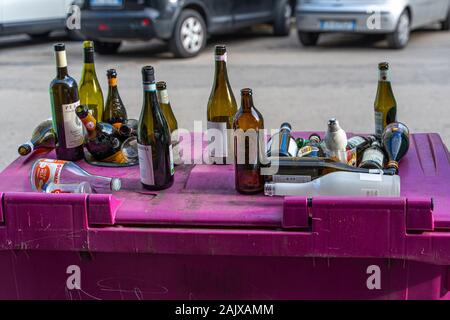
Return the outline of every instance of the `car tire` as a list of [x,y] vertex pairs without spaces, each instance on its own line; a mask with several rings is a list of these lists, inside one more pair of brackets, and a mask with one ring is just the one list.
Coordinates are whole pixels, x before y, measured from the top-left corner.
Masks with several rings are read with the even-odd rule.
[[441,22],[441,29],[445,31],[449,31],[450,29],[450,9],[446,19],[445,20]]
[[51,32],[49,31],[47,32],[45,32],[33,34],[29,34],[30,37],[34,40],[40,41],[47,40],[49,37]]
[[170,51],[174,54],[176,58],[188,58],[196,56],[206,47],[207,31],[205,20],[197,11],[189,9],[184,9],[181,13],[176,22],[172,36],[169,41],[169,45]]
[[402,49],[406,47],[409,41],[410,37],[411,29],[411,22],[409,14],[406,10],[400,15],[395,32],[387,35],[387,39],[389,48],[394,49]]
[[277,7],[275,13],[275,19],[273,25],[274,35],[279,36],[287,36],[290,34],[291,26],[292,8],[289,0],[278,1]]
[[303,46],[308,47],[317,45],[319,38],[320,34],[319,33],[305,32],[298,32],[298,36],[300,41]]
[[94,40],[94,46],[95,52],[96,52],[103,55],[109,55],[117,53],[121,45],[121,42],[105,42]]

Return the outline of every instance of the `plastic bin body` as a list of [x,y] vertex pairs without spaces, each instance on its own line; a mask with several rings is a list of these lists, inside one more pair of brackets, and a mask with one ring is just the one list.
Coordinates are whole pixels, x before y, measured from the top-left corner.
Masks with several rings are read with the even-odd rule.
[[[410,151],[401,164],[402,193],[400,198],[346,198],[318,197],[309,202],[303,197],[269,198],[262,195],[242,196],[234,191],[234,166],[185,165],[176,168],[176,182],[171,189],[160,192],[146,192],[139,186],[139,168],[109,169],[80,164],[93,173],[122,177],[125,190],[112,195],[49,195],[30,192],[28,172],[37,155],[27,159],[18,159],[0,174],[0,187],[2,203],[0,210],[0,298],[25,299],[352,299],[449,299],[450,273],[450,155],[439,136],[434,134],[419,134],[412,137]],[[75,274],[80,281],[71,282]]]

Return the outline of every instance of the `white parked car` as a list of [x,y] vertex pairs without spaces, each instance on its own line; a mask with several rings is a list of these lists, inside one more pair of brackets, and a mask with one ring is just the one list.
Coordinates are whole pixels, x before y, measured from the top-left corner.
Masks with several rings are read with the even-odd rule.
[[297,27],[301,43],[306,46],[311,46],[316,44],[321,33],[339,32],[369,34],[382,34],[386,35],[390,47],[397,49],[403,48],[408,44],[411,31],[434,23],[441,23],[442,30],[450,30],[450,0],[298,0],[296,12],[297,18]]
[[0,0],[0,35],[9,35],[26,33],[34,38],[42,38],[48,36],[52,31],[65,30],[69,7],[74,0]]

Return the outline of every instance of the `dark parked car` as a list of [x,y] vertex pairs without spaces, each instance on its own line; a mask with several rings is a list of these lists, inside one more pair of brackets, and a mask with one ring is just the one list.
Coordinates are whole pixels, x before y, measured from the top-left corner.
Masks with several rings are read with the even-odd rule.
[[291,15],[295,6],[294,0],[86,0],[82,8],[81,22],[82,32],[85,36],[95,41],[96,50],[100,53],[106,54],[115,53],[120,46],[122,40],[149,40],[155,38],[166,40],[169,44],[170,50],[178,57],[191,57],[197,55],[205,46],[208,35],[224,33],[261,23],[269,23],[273,25],[275,35],[284,36],[289,35]]

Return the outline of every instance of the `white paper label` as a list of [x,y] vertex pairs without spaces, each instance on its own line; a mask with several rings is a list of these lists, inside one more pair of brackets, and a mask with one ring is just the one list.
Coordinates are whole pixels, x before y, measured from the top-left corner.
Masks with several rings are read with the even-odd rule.
[[273,182],[276,183],[306,183],[312,181],[311,176],[301,175],[274,175],[273,178]]
[[389,70],[380,70],[379,75],[379,81],[385,82],[390,81]]
[[166,90],[160,90],[162,91],[158,91],[159,95],[160,103],[165,104],[169,104],[169,100],[168,91]]
[[60,160],[45,159],[41,159],[36,165],[32,174],[34,186],[38,191],[45,189],[47,185],[51,182],[58,184],[61,183],[61,175],[64,165],[68,162]]
[[83,127],[82,123],[76,115],[75,110],[80,104],[80,100],[76,102],[71,104],[63,104],[62,109],[64,125],[66,148],[74,148],[78,147],[83,144],[84,140],[83,131]]
[[149,185],[153,185],[155,184],[154,177],[153,164],[152,151],[152,147],[148,145],[144,145],[138,144],[138,154],[140,170],[141,182],[144,184]]
[[383,132],[384,119],[383,119],[384,117],[382,112],[375,112],[375,131],[376,135],[381,136]]
[[358,146],[359,145],[363,144],[365,141],[366,140],[362,137],[358,136],[353,136],[355,137],[350,138],[347,143],[350,149],[352,149]]
[[381,166],[383,166],[384,161],[384,157],[383,153],[379,150],[373,149],[369,149],[365,151],[363,155],[362,162],[366,162],[369,161],[374,162],[380,165]]
[[208,153],[211,158],[223,158],[228,156],[228,137],[227,122],[214,122],[208,121],[207,126],[208,132],[208,139],[209,143],[208,148]]
[[170,144],[169,149],[170,165],[171,175],[174,175],[175,173],[174,163],[173,146],[171,145]]
[[360,173],[360,180],[363,181],[380,182],[382,181],[382,175],[380,174],[372,174]]

